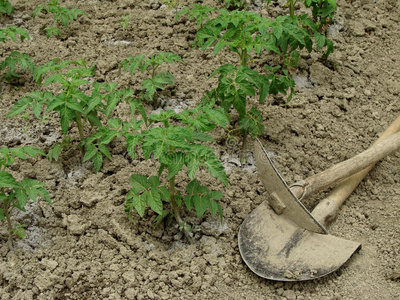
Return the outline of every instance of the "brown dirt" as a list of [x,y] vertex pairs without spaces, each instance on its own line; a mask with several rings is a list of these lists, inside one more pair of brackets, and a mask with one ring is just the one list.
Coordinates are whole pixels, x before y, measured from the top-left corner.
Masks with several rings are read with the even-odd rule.
[[[0,278],[0,299],[299,299],[400,299],[400,242],[399,235],[400,189],[399,185],[400,155],[395,153],[378,164],[347,201],[330,230],[332,234],[362,243],[362,248],[344,268],[322,279],[298,283],[274,282],[257,277],[244,264],[238,251],[237,236],[239,227],[248,214],[265,199],[264,190],[251,159],[245,167],[239,167],[235,145],[224,146],[222,132],[214,132],[221,145],[216,145],[227,167],[230,186],[223,194],[224,221],[222,225],[208,214],[199,221],[192,212],[184,217],[197,225],[194,244],[186,244],[176,227],[152,229],[151,223],[155,216],[151,213],[132,222],[124,211],[124,199],[129,187],[129,176],[134,172],[152,175],[155,169],[154,162],[139,160],[127,161],[121,141],[112,146],[113,161],[107,161],[98,174],[94,174],[91,163],[81,164],[78,151],[71,150],[63,155],[59,162],[50,162],[43,158],[17,162],[12,169],[13,173],[44,181],[51,194],[53,205],[41,201],[27,206],[27,213],[17,215],[15,220],[28,225],[27,239],[18,241],[14,252],[8,252],[5,243],[1,243]],[[321,61],[321,53],[303,54],[297,74],[297,94],[286,107],[280,98],[271,99],[262,108],[266,131],[263,137],[282,175],[291,183],[323,170],[362,151],[372,143],[399,114],[400,73],[400,12],[398,0],[363,0],[349,1],[339,0],[335,24],[329,29],[336,49],[327,61]],[[118,75],[118,64],[129,55],[169,51],[180,55],[185,61],[168,67],[177,80],[175,87],[164,94],[168,106],[176,108],[193,106],[215,82],[206,78],[221,63],[234,61],[235,57],[225,51],[214,58],[212,51],[202,51],[189,46],[195,31],[195,24],[184,19],[175,20],[173,12],[160,6],[159,1],[124,0],[62,1],[62,6],[82,8],[89,17],[81,17],[66,30],[61,38],[46,38],[43,28],[51,23],[51,16],[43,14],[33,21],[32,12],[41,1],[11,1],[16,10],[11,17],[0,17],[1,24],[16,24],[27,30],[33,40],[0,45],[2,59],[14,50],[26,53],[34,57],[37,66],[55,58],[70,60],[82,58],[97,66],[96,80],[114,81],[123,87],[138,87],[140,79],[124,73]],[[28,121],[29,126],[24,133],[25,122],[20,118],[6,118],[6,113],[14,102],[37,88],[27,72],[17,86],[1,84],[0,133],[1,146],[34,145],[45,150],[62,136],[56,118],[51,116],[49,124],[42,126],[33,116]],[[202,182],[223,191],[221,183],[217,185],[208,176],[201,175]],[[131,22],[125,34],[119,23],[129,13]],[[323,197],[323,193],[306,202],[310,208]],[[267,62],[268,57],[256,56],[257,66]],[[118,114],[127,118],[126,108],[120,106]],[[281,10],[278,6],[270,12],[274,16]],[[259,12],[268,17],[268,12],[264,7]],[[185,180],[183,173],[178,181]]]

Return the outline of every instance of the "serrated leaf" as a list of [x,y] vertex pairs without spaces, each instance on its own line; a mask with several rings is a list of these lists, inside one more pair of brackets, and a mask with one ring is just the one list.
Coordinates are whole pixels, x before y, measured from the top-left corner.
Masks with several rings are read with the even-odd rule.
[[187,156],[187,160],[186,164],[188,169],[188,175],[191,180],[194,180],[195,176],[196,173],[199,167],[201,162],[198,156],[192,153],[188,153]]
[[168,165],[168,180],[172,178],[180,171],[184,164],[185,160],[184,153],[180,152],[176,152],[168,158],[171,160],[169,164]]
[[215,141],[210,135],[204,132],[199,132],[195,131],[192,135],[193,141],[203,141],[201,142],[213,141],[211,142]]
[[56,144],[49,150],[48,155],[47,155],[49,160],[52,161],[53,158],[57,162],[60,155],[62,148],[63,147],[59,144]]
[[315,39],[317,46],[317,50],[318,50],[324,46],[325,44],[325,36],[321,34],[317,33],[315,33]]
[[74,115],[73,111],[72,111],[65,106],[61,111],[60,109],[60,123],[62,130],[63,134],[66,135],[68,131],[70,122],[73,120],[74,116]]
[[203,162],[211,176],[212,176],[220,180],[226,187],[228,186],[228,182],[226,174],[223,166],[221,161],[220,161],[215,157],[210,157],[205,161]]
[[122,125],[122,124],[121,120],[120,120],[116,118],[112,118],[107,121],[107,122],[111,128],[115,129],[119,129]]
[[214,47],[214,55],[217,55],[227,44],[228,43],[224,40],[219,40],[215,46]]
[[163,205],[161,200],[161,196],[158,190],[158,189],[152,187],[150,191],[147,191],[141,195],[146,198],[146,202],[152,210],[158,214],[162,214],[163,209]]
[[162,187],[159,187],[160,197],[161,195],[162,200],[167,201],[165,202],[170,202],[170,193],[168,189],[164,186],[160,186]]
[[223,193],[219,191],[211,191],[209,194],[209,196],[210,198],[215,200],[219,200],[223,197]]
[[137,196],[139,195],[135,195],[132,200],[133,200],[133,205],[140,216],[141,217],[143,217],[145,212],[146,204],[146,199],[143,195]]
[[7,115],[8,117],[12,117],[22,113],[24,111],[30,106],[33,101],[34,100],[30,97],[25,97],[16,102]]
[[223,128],[226,128],[226,126],[229,122],[229,120],[223,109],[224,108],[218,107],[212,109],[207,107],[204,107],[202,108],[205,113],[206,113],[210,120],[217,124]]
[[140,192],[147,189],[149,186],[147,179],[148,178],[144,176],[139,174],[132,174],[130,178],[130,183],[133,190],[136,193]]
[[89,160],[95,156],[97,154],[98,150],[96,146],[92,144],[87,144],[85,148],[86,151],[83,160],[83,162],[85,162]]
[[67,99],[69,100],[65,102],[67,107],[75,111],[77,111],[83,114],[84,112],[84,111],[81,104],[74,99]]
[[109,117],[112,113],[114,109],[120,100],[120,98],[115,95],[111,95],[113,96],[110,96],[107,102],[105,112],[106,116]]
[[15,197],[17,200],[17,202],[13,204],[15,205],[13,206],[17,207],[19,210],[24,211],[25,211],[25,208],[24,208],[28,200],[27,194],[23,188],[15,188]]
[[103,163],[103,156],[101,152],[97,152],[93,159],[94,168],[94,172],[97,173],[100,169]]
[[[191,199],[195,196],[191,195],[186,195],[184,199],[185,204],[188,210],[190,211],[193,207],[193,199]],[[198,198],[198,195],[194,195],[197,196]]]
[[155,188],[155,189],[159,187],[160,183],[160,181],[158,177],[156,176],[150,176],[148,179],[148,183],[151,188]]
[[106,131],[102,137],[101,140],[101,144],[104,145],[109,144],[113,139],[121,134],[120,132],[113,130],[106,130]]
[[108,158],[109,160],[113,160],[112,159],[111,155],[107,147],[103,144],[100,144],[99,143],[98,148],[102,154]]
[[200,183],[196,180],[192,180],[187,186],[186,190],[188,194],[196,194],[197,191],[200,186]]
[[12,227],[12,232],[21,238],[24,239],[26,238],[26,233],[25,229],[21,226],[17,226],[13,228]]
[[19,188],[19,185],[12,175],[5,171],[0,171],[0,187],[2,187]]
[[214,201],[210,201],[208,206],[211,214],[214,218],[216,216],[217,212],[218,203]]
[[193,200],[197,216],[197,218],[201,218],[205,212],[208,206],[208,203],[211,201],[205,197],[200,197],[197,195],[196,195],[192,198]]
[[9,148],[10,153],[14,156],[22,159],[26,159],[27,158],[22,148]]

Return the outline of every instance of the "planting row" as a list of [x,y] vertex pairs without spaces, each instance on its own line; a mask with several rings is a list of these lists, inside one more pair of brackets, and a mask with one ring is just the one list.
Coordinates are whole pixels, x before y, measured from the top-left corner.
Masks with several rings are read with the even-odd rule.
[[[218,86],[207,92],[198,106],[178,113],[170,110],[149,114],[147,107],[159,108],[160,104],[158,93],[169,85],[173,87],[174,77],[171,73],[159,71],[166,64],[178,63],[182,60],[177,54],[162,52],[147,57],[143,55],[130,56],[120,62],[120,70],[133,74],[140,72],[147,75],[140,90],[121,89],[115,83],[97,82],[94,77],[95,66],[91,66],[84,60],[64,61],[54,60],[36,68],[32,57],[15,51],[2,61],[0,67],[7,71],[1,79],[10,83],[19,75],[17,71],[31,70],[34,82],[40,87],[16,102],[8,113],[9,118],[31,111],[40,120],[45,120],[49,112],[55,112],[59,117],[63,140],[53,145],[46,154],[32,147],[0,148],[0,219],[6,222],[9,231],[8,240],[11,249],[13,235],[25,236],[23,225],[11,223],[11,216],[14,208],[22,210],[29,199],[35,200],[39,195],[50,202],[50,197],[43,184],[33,179],[24,179],[19,182],[6,170],[17,158],[24,159],[38,155],[45,155],[51,160],[58,160],[63,149],[76,146],[81,149],[83,162],[93,160],[94,173],[101,169],[104,159],[112,159],[108,146],[115,138],[124,138],[127,152],[134,159],[139,152],[145,159],[156,159],[160,166],[157,176],[147,177],[141,174],[133,174],[130,178],[131,187],[126,198],[126,210],[131,218],[134,210],[143,217],[147,206],[157,214],[156,223],[176,221],[190,240],[191,226],[181,218],[181,209],[195,210],[199,219],[208,209],[213,217],[219,214],[222,223],[222,208],[218,202],[223,196],[222,192],[210,190],[196,179],[196,172],[202,167],[212,176],[228,187],[228,181],[222,163],[209,145],[214,141],[209,132],[218,126],[224,128],[228,134],[242,137],[242,151],[246,146],[248,136],[255,137],[264,133],[263,120],[257,106],[264,103],[268,95],[285,94],[289,102],[294,94],[295,83],[291,75],[297,67],[301,49],[311,51],[325,48],[324,58],[333,51],[333,44],[325,35],[326,27],[332,20],[337,4],[332,0],[304,0],[305,7],[311,7],[312,15],[295,15],[295,1],[288,0],[288,16],[280,16],[275,19],[264,18],[252,11],[217,9],[197,4],[178,10],[177,17],[195,20],[198,28],[193,46],[205,49],[212,46],[216,56],[224,47],[237,54],[237,64],[228,64],[218,67],[209,77],[218,76]],[[54,16],[55,26],[46,28],[47,37],[61,35],[61,25],[66,26],[84,12],[78,9],[70,9],[58,6],[58,0],[51,0],[48,4],[39,6],[33,13],[34,18],[44,10]],[[274,54],[280,58],[280,65],[266,65],[263,74],[249,67],[253,52]],[[6,43],[8,39],[15,41],[29,39],[29,34],[21,28],[9,26],[0,30],[0,41]],[[118,118],[114,110],[122,101],[129,104],[131,118],[128,122]],[[184,170],[190,179],[185,191],[175,189],[176,174]],[[70,135],[73,124],[79,131],[79,145],[73,145]],[[0,12],[11,14],[12,10],[7,0],[1,0]],[[231,115],[234,110],[240,115],[237,124],[231,124]],[[59,88],[57,93],[50,92],[45,88],[54,84]],[[258,97],[258,105],[250,106],[249,99]],[[228,8],[241,1],[224,1]],[[167,173],[167,185],[162,184],[161,175]]]

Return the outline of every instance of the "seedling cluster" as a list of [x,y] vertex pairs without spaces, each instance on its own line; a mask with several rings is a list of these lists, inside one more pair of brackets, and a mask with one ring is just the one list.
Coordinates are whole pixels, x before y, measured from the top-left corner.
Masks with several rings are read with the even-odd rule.
[[[63,149],[75,146],[81,149],[83,162],[92,160],[95,173],[100,170],[105,159],[113,159],[108,146],[117,138],[122,138],[125,142],[127,154],[134,160],[140,154],[144,160],[154,160],[159,167],[157,174],[131,174],[130,187],[126,197],[125,209],[132,219],[136,213],[143,218],[147,207],[156,214],[155,227],[162,222],[171,223],[174,219],[189,238],[191,227],[182,216],[182,209],[193,210],[200,219],[208,209],[212,216],[219,215],[222,223],[222,191],[213,191],[199,181],[198,170],[202,169],[227,187],[228,181],[223,165],[210,145],[215,142],[209,131],[221,126],[230,135],[236,132],[242,136],[244,149],[248,136],[258,137],[265,131],[260,107],[269,95],[284,94],[289,102],[294,94],[294,81],[290,75],[296,69],[303,49],[309,52],[325,48],[325,57],[333,51],[333,44],[325,35],[326,25],[330,23],[336,8],[335,0],[305,0],[304,5],[312,9],[312,16],[295,14],[294,7],[296,1],[288,0],[289,14],[275,19],[264,18],[253,11],[218,9],[195,4],[178,12],[177,17],[184,15],[197,23],[197,32],[193,45],[204,50],[212,46],[216,56],[222,51],[229,50],[236,54],[237,62],[219,65],[209,77],[218,76],[218,85],[203,96],[200,106],[178,112],[161,109],[160,92],[168,86],[174,87],[175,76],[167,71],[159,71],[167,64],[182,63],[181,56],[168,52],[162,52],[152,55],[132,55],[121,61],[119,69],[134,75],[138,71],[148,77],[142,81],[140,90],[119,87],[114,82],[96,82],[94,68],[82,59],[71,61],[53,60],[36,68],[31,57],[14,51],[0,64],[2,70],[8,68],[9,72],[2,78],[7,81],[18,76],[15,66],[19,65],[22,70],[30,69],[39,88],[18,100],[9,111],[8,117],[23,115],[24,119],[31,111],[37,119],[46,120],[49,114],[58,115],[63,139],[48,149],[47,156],[50,160],[59,160]],[[40,150],[26,146],[19,148],[0,148],[0,219],[6,222],[9,233],[8,240],[11,249],[13,235],[24,237],[23,226],[10,222],[13,207],[23,210],[28,199],[36,200],[40,196],[50,202],[50,197],[43,184],[30,178],[17,182],[7,169],[17,158],[24,159],[46,154]],[[60,7],[57,0],[50,0],[47,4],[38,6],[32,14],[35,19],[43,10],[53,15],[56,25],[45,28],[48,37],[61,34],[60,25],[66,26],[80,15],[87,15],[82,10]],[[9,39],[15,41],[18,35],[22,41],[29,38],[28,33],[20,28],[9,26],[0,30],[0,42],[5,42]],[[281,63],[276,65],[266,64],[261,72],[255,65],[254,56],[260,57],[265,54],[276,55]],[[128,103],[130,111],[130,120],[120,120],[114,110],[122,102]],[[229,9],[246,7],[246,1],[221,1]],[[4,0],[0,2],[0,12],[10,14],[12,10],[8,1]],[[177,173],[185,173],[185,188],[177,189]],[[128,26],[129,18],[128,14],[121,23],[123,30]],[[235,125],[232,119],[234,110],[239,117]],[[159,112],[149,113],[149,104]],[[177,1],[163,1],[170,5],[177,5]],[[72,133],[73,129],[78,131],[78,141]],[[259,101],[250,101],[254,97]]]
[[[280,93],[287,96],[287,103],[291,100],[294,94],[295,83],[291,75],[297,68],[301,50],[305,49],[309,52],[326,47],[325,58],[333,51],[333,44],[324,34],[322,27],[332,21],[332,15],[336,8],[335,0],[305,1],[305,5],[313,8],[313,19],[306,14],[296,15],[294,9],[295,1],[289,0],[287,4],[289,8],[289,15],[276,17],[275,19],[265,18],[254,12],[243,10],[229,11],[221,8],[215,16],[216,9],[194,4],[191,9],[187,8],[180,11],[177,16],[188,15],[190,20],[196,19],[198,28],[194,45],[204,50],[212,46],[216,56],[224,47],[237,54],[238,60],[236,64],[226,64],[219,67],[212,73],[210,77],[218,75],[218,86],[207,93],[203,100],[206,104],[212,102],[221,107],[229,114],[232,108],[239,114],[238,128],[234,129],[243,136],[242,153],[246,147],[248,134],[254,137],[263,133],[264,129],[262,122],[261,113],[255,106],[248,107],[249,99],[258,95],[258,104],[263,104],[269,94],[276,95]],[[277,55],[281,61],[279,65],[265,64],[265,73],[259,73],[248,66],[254,52],[259,56],[266,54]],[[236,1],[223,1],[228,8],[232,5],[244,6],[244,2]]]

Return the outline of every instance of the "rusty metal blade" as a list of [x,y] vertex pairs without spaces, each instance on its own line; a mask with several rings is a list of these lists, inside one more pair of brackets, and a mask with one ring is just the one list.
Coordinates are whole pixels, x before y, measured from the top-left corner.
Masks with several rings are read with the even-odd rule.
[[250,269],[259,276],[268,279],[282,281],[298,281],[309,280],[321,277],[335,271],[343,265],[361,245],[358,243],[328,234],[321,234],[308,231],[299,226],[293,222],[285,215],[277,215],[270,206],[267,201],[265,201],[257,208],[245,219],[240,228],[238,237],[241,256]]

